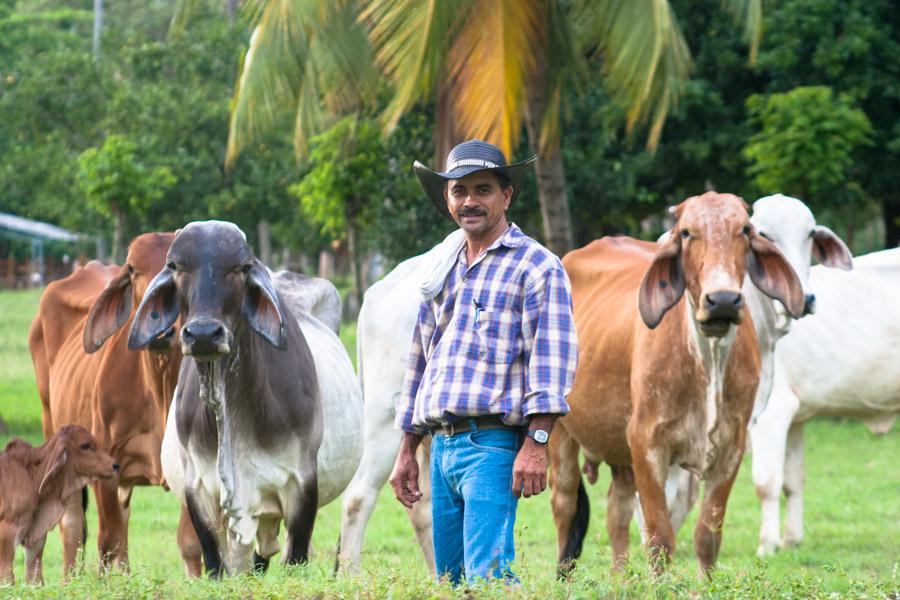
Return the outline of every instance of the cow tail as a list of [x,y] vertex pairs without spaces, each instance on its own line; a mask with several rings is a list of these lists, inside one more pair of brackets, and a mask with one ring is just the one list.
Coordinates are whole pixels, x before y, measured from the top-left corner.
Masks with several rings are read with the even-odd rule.
[[558,578],[565,578],[570,573],[581,554],[589,523],[590,511],[589,499],[582,479],[580,479],[577,495],[576,510],[569,531],[569,536],[562,554],[558,562]]
[[339,532],[335,554],[334,573],[335,575],[338,574],[340,565],[341,537],[341,533]]
[[87,536],[88,536],[87,525],[86,513],[88,508],[89,500],[88,487],[86,486],[82,488],[82,522],[83,526],[82,529],[83,533],[82,540],[82,546],[86,548]]

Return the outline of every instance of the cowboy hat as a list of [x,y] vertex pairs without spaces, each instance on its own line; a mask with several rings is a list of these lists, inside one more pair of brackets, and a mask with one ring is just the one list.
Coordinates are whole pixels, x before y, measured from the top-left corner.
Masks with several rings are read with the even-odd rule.
[[447,181],[462,178],[474,172],[486,170],[503,174],[509,179],[513,190],[511,202],[515,200],[520,190],[522,181],[528,167],[536,160],[536,156],[508,166],[503,154],[495,145],[479,140],[469,140],[456,145],[447,156],[445,172],[435,172],[418,161],[414,162],[413,169],[423,189],[436,208],[445,216],[452,219],[444,194]]

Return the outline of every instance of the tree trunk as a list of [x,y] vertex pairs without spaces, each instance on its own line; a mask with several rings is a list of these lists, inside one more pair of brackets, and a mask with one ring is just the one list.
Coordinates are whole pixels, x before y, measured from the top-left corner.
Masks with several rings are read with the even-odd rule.
[[240,0],[227,0],[226,9],[226,15],[229,26],[229,28],[233,28],[235,23],[235,17],[239,1]]
[[94,17],[92,41],[92,53],[95,60],[99,62],[100,58],[101,47],[100,43],[103,24],[103,0],[94,0]]
[[362,272],[359,253],[360,249],[358,245],[358,224],[356,219],[357,207],[361,203],[358,199],[354,199],[345,203],[345,214],[348,230],[348,251],[351,263],[351,270],[353,285],[352,293],[355,301],[355,306],[352,307],[352,315],[355,316],[361,307],[363,291]]
[[549,249],[560,257],[573,248],[573,238],[570,213],[565,182],[565,173],[558,139],[542,140],[542,124],[547,106],[547,94],[546,59],[543,53],[539,53],[538,63],[532,72],[527,85],[527,99],[525,120],[530,150],[538,156],[535,166],[539,202],[543,224],[543,235],[545,244]]
[[271,250],[271,235],[269,223],[266,219],[263,219],[258,222],[259,254],[259,258],[262,263],[268,266],[271,266],[272,253]]
[[885,231],[884,246],[888,249],[897,247],[900,242],[900,212],[900,202],[889,199],[886,199],[882,205],[882,215]]
[[125,216],[123,211],[115,204],[111,207],[114,219],[114,229],[112,253],[112,259],[114,263],[120,265],[124,263],[125,256],[123,244],[123,235]]

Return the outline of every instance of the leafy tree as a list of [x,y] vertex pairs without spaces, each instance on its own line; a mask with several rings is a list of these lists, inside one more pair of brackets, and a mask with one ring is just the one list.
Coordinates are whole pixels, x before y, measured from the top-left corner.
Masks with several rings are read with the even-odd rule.
[[110,135],[100,148],[91,148],[82,153],[78,160],[77,181],[91,207],[99,213],[112,219],[114,223],[114,233],[112,254],[116,262],[122,262],[125,257],[123,241],[123,232],[126,220],[130,214],[140,215],[146,212],[152,202],[161,197],[165,190],[176,182],[168,167],[150,167],[144,164],[137,155],[137,144],[119,135]]
[[748,172],[761,190],[781,190],[785,193],[809,200],[821,202],[827,197],[840,197],[846,202],[858,198],[862,193],[858,182],[853,180],[854,153],[859,147],[872,144],[873,129],[864,112],[853,106],[851,98],[845,95],[835,96],[830,88],[822,86],[799,87],[787,93],[779,93],[768,96],[753,95],[747,101],[752,123],[759,128],[743,151],[750,164]]
[[387,166],[380,137],[380,128],[374,120],[349,116],[339,121],[328,131],[311,139],[307,172],[301,181],[289,189],[299,198],[303,213],[321,226],[323,232],[342,238],[346,238],[352,265],[353,289],[357,302],[357,306],[361,306],[363,289],[361,266],[361,230],[372,220],[372,205],[380,199],[380,182],[387,177]]

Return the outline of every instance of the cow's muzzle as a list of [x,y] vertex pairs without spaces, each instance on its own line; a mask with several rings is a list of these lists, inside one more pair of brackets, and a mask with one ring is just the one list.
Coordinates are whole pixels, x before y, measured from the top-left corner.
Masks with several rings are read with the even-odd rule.
[[181,333],[182,351],[184,355],[192,356],[197,361],[212,361],[231,352],[232,333],[221,321],[211,319],[209,320],[199,320],[191,321],[182,328]]
[[697,315],[697,321],[704,336],[712,337],[721,337],[726,335],[731,325],[740,324],[742,319],[742,309],[744,305],[744,300],[740,292],[730,291],[715,291],[703,295]]

